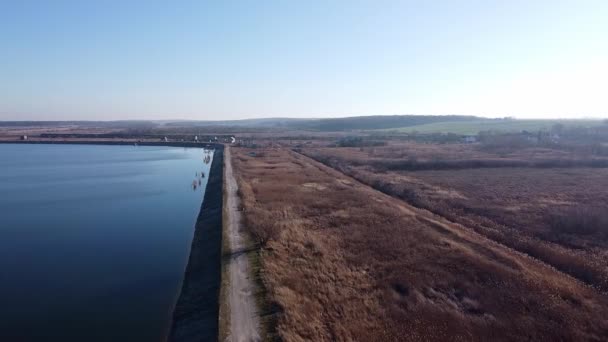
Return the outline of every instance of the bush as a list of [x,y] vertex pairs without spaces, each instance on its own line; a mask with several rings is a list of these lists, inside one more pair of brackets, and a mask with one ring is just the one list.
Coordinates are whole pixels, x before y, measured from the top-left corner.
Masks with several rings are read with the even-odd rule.
[[252,237],[260,247],[266,247],[268,242],[277,238],[280,232],[280,228],[277,222],[278,221],[271,212],[264,210],[252,208],[250,212],[245,212],[245,224]]

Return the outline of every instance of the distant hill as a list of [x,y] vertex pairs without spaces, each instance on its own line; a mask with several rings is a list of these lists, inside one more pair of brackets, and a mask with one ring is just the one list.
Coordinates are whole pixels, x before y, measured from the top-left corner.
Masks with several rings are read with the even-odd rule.
[[466,135],[475,135],[482,131],[509,132],[515,132],[528,131],[533,132],[541,130],[550,130],[555,124],[560,124],[566,127],[591,127],[603,125],[604,121],[599,120],[569,119],[535,119],[477,119],[479,120],[443,122],[430,123],[419,125],[387,129],[384,131],[395,131],[407,133],[415,132],[422,133],[450,133]]
[[172,121],[164,122],[163,125],[167,127],[205,127],[214,126],[270,128],[283,128],[303,130],[326,131],[372,130],[383,129],[400,129],[406,127],[437,123],[469,122],[482,119],[474,116],[450,115],[441,116],[421,115],[392,115],[390,116],[367,116],[323,119],[270,118],[235,120],[211,121],[207,120],[203,121]]
[[386,129],[394,129],[412,126],[437,123],[442,122],[468,122],[482,119],[474,116],[452,115],[435,116],[433,115],[392,115],[390,116],[368,116],[324,119],[313,119],[290,123],[291,126],[302,129],[307,129],[323,131],[367,130]]
[[321,131],[379,130],[384,129],[403,129],[408,127],[440,123],[444,124],[473,122],[484,119],[473,116],[453,115],[436,116],[428,115],[395,115],[385,116],[379,115],[377,116],[365,116],[321,119],[311,118],[264,118],[233,120],[135,120],[113,121],[10,121],[0,121],[0,126],[46,126],[50,127],[71,125],[85,127],[128,128],[134,129],[149,128],[211,128],[215,127],[232,128],[257,128],[261,129],[268,128]]
[[554,124],[559,123],[565,126],[574,126],[589,127],[604,124],[599,120],[554,120],[493,119],[461,115],[445,115],[441,116],[427,115],[395,115],[385,116],[370,116],[320,119],[312,118],[268,118],[233,120],[133,120],[111,121],[0,121],[0,127],[46,127],[69,126],[126,129],[134,131],[157,130],[189,130],[196,129],[198,133],[202,129],[223,131],[238,130],[256,131],[273,130],[301,130],[326,132],[333,131],[391,131],[407,133],[415,131],[421,133],[441,133],[476,134],[480,131],[493,131],[518,132],[524,130],[534,131],[550,129]]
[[283,118],[261,118],[257,119],[226,120],[214,121],[216,120],[201,120],[203,121],[193,120],[167,121],[161,123],[165,126],[178,127],[182,127],[186,126],[190,127],[217,126],[242,127],[287,127],[298,124],[300,122],[308,121],[312,119]]

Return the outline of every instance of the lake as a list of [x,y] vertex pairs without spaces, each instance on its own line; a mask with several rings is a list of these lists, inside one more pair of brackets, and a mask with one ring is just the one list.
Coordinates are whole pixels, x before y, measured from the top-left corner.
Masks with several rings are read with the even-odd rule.
[[[172,310],[178,295],[187,261],[197,215],[200,209],[210,165],[203,162],[203,149],[194,148],[135,146],[0,144],[0,340],[121,341],[158,341],[163,339],[169,328]],[[206,173],[198,186],[200,172]],[[196,178],[196,190],[192,185]]]

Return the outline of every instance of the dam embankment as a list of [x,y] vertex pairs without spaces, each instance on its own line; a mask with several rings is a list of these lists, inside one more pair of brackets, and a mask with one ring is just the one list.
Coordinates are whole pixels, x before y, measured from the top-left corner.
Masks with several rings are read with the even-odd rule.
[[223,145],[214,145],[215,150],[210,169],[208,181],[201,209],[197,219],[188,263],[185,273],[181,291],[173,313],[172,324],[169,341],[212,341],[218,339],[219,296],[221,276],[223,190],[223,172],[224,150]]

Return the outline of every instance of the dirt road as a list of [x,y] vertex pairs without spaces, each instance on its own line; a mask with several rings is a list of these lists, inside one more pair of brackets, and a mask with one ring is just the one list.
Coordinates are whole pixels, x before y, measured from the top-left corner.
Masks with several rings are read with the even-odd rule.
[[232,170],[230,147],[225,147],[225,175],[227,199],[227,209],[228,213],[226,230],[229,240],[231,252],[231,256],[228,267],[229,281],[228,300],[230,315],[230,328],[227,341],[238,342],[260,341],[259,321],[254,294],[255,287],[250,276],[249,261],[245,252],[246,246],[243,236],[241,221],[241,213],[239,209],[238,187]]

